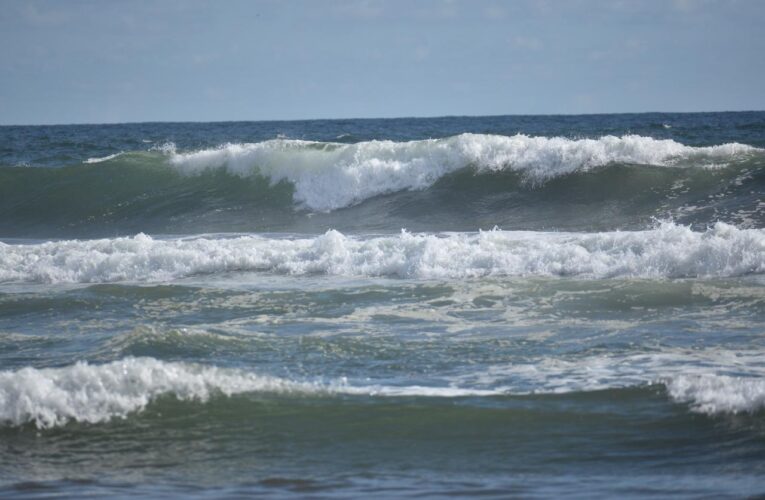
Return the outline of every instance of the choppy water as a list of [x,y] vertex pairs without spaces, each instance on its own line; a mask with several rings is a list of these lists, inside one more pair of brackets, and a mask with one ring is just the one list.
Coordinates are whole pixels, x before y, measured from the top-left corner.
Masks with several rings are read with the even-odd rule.
[[521,496],[747,496],[765,492],[765,112],[743,113],[606,115],[570,117],[510,117],[33,127],[0,127],[0,495],[27,497],[99,495],[204,496]]

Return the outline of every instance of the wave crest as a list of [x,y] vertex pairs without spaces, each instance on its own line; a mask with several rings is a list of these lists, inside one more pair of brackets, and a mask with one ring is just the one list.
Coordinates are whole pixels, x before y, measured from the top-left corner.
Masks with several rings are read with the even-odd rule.
[[421,190],[431,186],[439,179],[450,173],[469,167],[482,171],[512,171],[520,174],[530,183],[541,183],[550,179],[575,172],[581,172],[615,163],[663,166],[681,166],[692,165],[713,166],[734,161],[737,157],[761,150],[750,146],[734,143],[708,147],[690,147],[671,140],[661,140],[637,135],[607,136],[596,139],[571,139],[560,137],[505,136],[474,134],[463,134],[447,138],[405,142],[371,141],[352,144],[328,143],[281,139],[245,144],[226,144],[218,148],[178,154],[173,148],[166,149],[170,163],[182,173],[195,175],[210,169],[222,169],[239,176],[264,175],[274,184],[286,180],[295,186],[294,199],[301,207],[317,211],[328,211],[357,204],[371,197],[406,190]]
[[68,367],[39,369],[25,368],[15,372],[0,372],[0,421],[18,425],[33,423],[39,428],[49,428],[63,425],[71,420],[90,423],[104,422],[116,417],[124,417],[133,412],[140,411],[159,396],[171,394],[180,400],[206,401],[216,393],[228,395],[244,392],[262,391],[271,392],[289,392],[297,390],[306,390],[307,386],[277,378],[221,369],[213,366],[199,366],[183,363],[164,362],[151,358],[128,358],[102,365],[90,365],[82,361]]

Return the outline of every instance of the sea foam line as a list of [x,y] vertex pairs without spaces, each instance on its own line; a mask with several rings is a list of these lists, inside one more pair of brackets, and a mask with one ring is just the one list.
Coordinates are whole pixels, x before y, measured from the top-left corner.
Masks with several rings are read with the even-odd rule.
[[652,279],[738,276],[765,272],[765,229],[740,229],[720,222],[702,233],[674,223],[663,223],[657,228],[643,231],[590,233],[571,233],[504,231],[497,230],[476,233],[418,234],[403,232],[397,235],[364,238],[347,236],[333,230],[316,237],[272,238],[254,235],[231,238],[202,237],[175,239],[155,239],[143,234],[131,237],[82,241],[76,240],[14,245],[0,243],[0,282],[89,283],[129,281],[144,282],[161,282],[195,275],[236,271],[254,271],[298,276],[322,274],[329,275],[429,279],[456,279],[490,277],[532,276],[573,277],[592,279],[635,277]]
[[88,158],[83,162],[87,164],[92,164],[99,163],[111,160],[116,158],[125,153],[123,152],[119,152],[103,157]]
[[515,171],[532,183],[541,183],[553,178],[579,171],[585,171],[615,163],[663,166],[720,165],[760,150],[743,144],[732,143],[708,147],[692,147],[667,139],[660,140],[637,135],[605,136],[598,139],[571,139],[560,137],[502,136],[467,133],[447,138],[404,142],[374,141],[347,144],[278,139],[256,143],[230,144],[194,152],[179,153],[166,145],[162,151],[169,156],[169,163],[184,174],[195,175],[210,169],[224,169],[233,174],[243,176],[258,174],[268,177],[274,184],[286,180],[295,186],[294,199],[302,207],[317,211],[328,211],[357,204],[373,196],[405,190],[425,189],[447,174],[469,167],[481,171]]
[[[591,378],[575,380],[564,387],[550,387],[542,381],[532,390],[519,389],[511,385],[496,387],[423,386],[353,385],[343,378],[330,381],[297,381],[238,370],[180,362],[166,362],[151,358],[130,358],[94,366],[85,362],[59,368],[25,368],[15,371],[0,371],[0,424],[14,426],[32,424],[39,428],[59,427],[72,421],[95,424],[141,412],[159,397],[172,396],[179,400],[206,402],[216,395],[229,396],[246,393],[266,393],[308,396],[344,395],[382,397],[489,397],[531,394],[554,394],[640,386],[655,383],[663,383],[672,401],[687,404],[691,410],[711,415],[759,411],[765,407],[765,379],[761,377],[744,377],[706,373],[685,375],[680,373],[653,379],[657,372],[650,370],[640,372],[640,358],[634,373],[619,377],[619,371],[634,361],[629,357],[609,360],[614,363],[612,379],[588,382]],[[525,371],[538,377],[571,379],[571,363],[563,363],[563,370],[551,371],[554,362]],[[576,363],[583,370],[589,358]],[[520,376],[524,375],[524,366],[515,369]]]

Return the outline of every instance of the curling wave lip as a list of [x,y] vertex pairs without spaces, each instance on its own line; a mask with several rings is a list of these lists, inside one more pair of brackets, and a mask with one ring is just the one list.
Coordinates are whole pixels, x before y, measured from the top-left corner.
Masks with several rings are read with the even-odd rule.
[[354,205],[374,196],[405,190],[423,190],[445,175],[470,166],[479,171],[516,171],[531,183],[540,183],[559,176],[618,163],[663,166],[683,166],[690,161],[695,165],[714,166],[733,160],[738,156],[762,151],[751,146],[735,143],[704,147],[690,147],[669,139],[661,140],[636,135],[606,136],[596,139],[571,139],[560,137],[501,136],[497,135],[463,134],[447,138],[405,142],[375,141],[347,144],[278,139],[256,143],[228,144],[216,148],[178,154],[172,146],[163,149],[172,165],[184,174],[195,175],[211,169],[223,169],[235,175],[246,176],[255,174],[267,176],[273,184],[286,180],[295,186],[294,200],[303,208],[323,212]]

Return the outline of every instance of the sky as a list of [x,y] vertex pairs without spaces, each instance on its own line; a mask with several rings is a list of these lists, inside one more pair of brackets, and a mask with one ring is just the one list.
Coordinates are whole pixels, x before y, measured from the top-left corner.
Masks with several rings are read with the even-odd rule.
[[218,121],[466,115],[555,114],[673,111],[765,110],[765,0],[507,0],[303,0],[264,1],[248,0],[174,0],[152,1],[66,0],[0,0],[0,124],[108,123],[154,121]]

